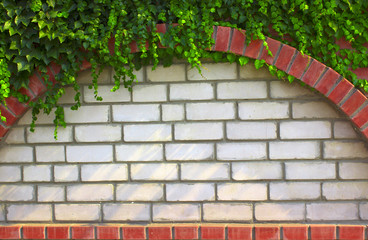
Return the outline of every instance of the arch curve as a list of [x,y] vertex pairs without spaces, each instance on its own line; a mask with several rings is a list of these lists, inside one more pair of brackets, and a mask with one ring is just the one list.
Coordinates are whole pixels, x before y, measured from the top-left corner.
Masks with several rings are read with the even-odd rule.
[[[368,140],[368,104],[367,97],[357,89],[350,82],[335,71],[317,60],[307,55],[303,55],[296,49],[269,37],[267,37],[266,41],[273,56],[268,55],[267,51],[263,46],[263,40],[252,40],[247,46],[245,42],[246,37],[245,30],[238,30],[230,27],[214,26],[214,36],[215,43],[209,51],[228,52],[241,56],[245,56],[254,59],[264,60],[267,64],[272,65],[288,74],[293,76],[324,95],[336,105],[340,110],[346,114],[364,136]],[[0,108],[2,115],[7,118],[7,122],[0,125],[0,139],[4,137],[9,130],[25,112],[29,107],[13,97],[6,98],[7,108],[1,104]],[[28,95],[32,101],[41,96],[47,91],[42,78],[36,71],[29,79],[29,89],[21,89],[21,92]],[[47,72],[51,81],[55,82],[55,75],[59,73],[60,69],[58,65],[51,63]],[[166,24],[157,24],[157,32],[166,33]],[[91,64],[87,61],[83,61],[80,71],[91,68]],[[137,44],[132,41],[131,48],[132,54],[139,51]],[[114,51],[113,41],[109,41],[109,47],[110,51]]]

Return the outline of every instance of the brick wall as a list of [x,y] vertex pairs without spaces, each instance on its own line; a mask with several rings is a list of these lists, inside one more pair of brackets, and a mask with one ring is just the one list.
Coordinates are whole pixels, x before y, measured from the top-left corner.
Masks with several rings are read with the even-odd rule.
[[5,223],[108,223],[113,222],[138,223],[193,222],[209,223],[222,222],[257,223],[333,223],[362,224],[368,220],[368,170],[366,142],[353,128],[349,120],[324,97],[296,83],[291,85],[274,78],[264,69],[256,70],[250,65],[243,67],[226,63],[207,63],[203,65],[203,78],[196,70],[188,68],[185,64],[178,63],[168,68],[159,67],[154,72],[148,67],[136,72],[139,83],[130,94],[125,88],[111,94],[112,80],[112,69],[107,69],[101,74],[99,92],[105,101],[99,102],[94,100],[93,91],[88,89],[89,71],[81,72],[78,80],[82,85],[83,106],[77,112],[67,109],[73,102],[73,92],[69,89],[61,101],[65,106],[65,116],[68,126],[64,129],[59,129],[58,140],[53,140],[53,116],[40,115],[35,133],[29,132],[30,112],[26,113],[8,133],[0,149],[0,222]]

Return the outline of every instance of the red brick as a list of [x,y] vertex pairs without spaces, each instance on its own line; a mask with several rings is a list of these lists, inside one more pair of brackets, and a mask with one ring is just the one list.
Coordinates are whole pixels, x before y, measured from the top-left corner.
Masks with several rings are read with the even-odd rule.
[[325,69],[326,67],[325,65],[316,60],[314,60],[306,72],[301,80],[310,86],[314,86],[317,81]]
[[336,239],[336,227],[334,226],[311,226],[311,240],[324,240],[329,239],[327,240],[332,240]]
[[45,239],[45,227],[37,226],[25,226],[22,228],[23,234],[23,238],[26,239]]
[[131,53],[137,53],[138,52],[138,48],[137,43],[138,42],[134,41],[129,44],[130,45]]
[[353,49],[351,45],[352,44],[347,41],[346,40],[344,36],[342,39],[341,37],[338,41],[337,39],[335,43],[340,46],[341,49]]
[[9,129],[9,128],[4,127],[1,123],[0,126],[0,138],[5,136]]
[[309,56],[305,55],[301,55],[301,53],[297,51],[297,54],[292,64],[288,73],[289,74],[297,78],[298,79],[300,79],[303,73],[311,60],[311,59]]
[[368,105],[366,106],[357,113],[352,119],[352,120],[359,128],[363,126],[368,120]]
[[206,227],[201,227],[201,239],[219,240],[224,240],[225,238],[225,227],[209,227],[204,226]]
[[20,239],[20,226],[0,226],[0,239]]
[[81,226],[79,227],[72,227],[72,239],[93,239],[95,236],[94,231],[94,227],[90,226],[81,227]]
[[326,95],[335,84],[338,80],[340,76],[340,74],[329,68],[325,74],[322,78],[318,83],[315,88],[321,92],[322,94]]
[[123,227],[123,239],[132,240],[141,240],[146,239],[145,228],[146,227]]
[[97,239],[120,239],[119,227],[111,226],[98,226],[97,229]]
[[280,228],[278,227],[270,227],[256,226],[255,229],[255,240],[279,240],[280,238]]
[[255,59],[257,59],[261,50],[261,49],[263,45],[263,40],[259,40],[260,39],[256,40],[252,40],[246,47],[244,55],[245,56]]
[[252,240],[252,227],[228,227],[228,240]]
[[57,75],[59,72],[60,74],[61,69],[61,65],[58,64],[54,62],[52,62],[51,61],[50,66],[54,74]]
[[344,97],[354,88],[354,85],[347,80],[346,79],[342,79],[338,84],[332,91],[328,96],[328,98],[336,104],[339,104]]
[[47,238],[50,239],[69,239],[69,227],[67,226],[49,226],[51,227],[47,227]]
[[56,84],[56,81],[54,73],[52,71],[50,66],[47,67],[47,73],[45,73],[49,76],[48,81],[52,82],[52,85]]
[[43,83],[43,82],[39,76],[40,75],[36,72],[29,78],[29,82],[28,86],[30,90],[34,93],[36,97],[38,97],[43,94],[46,90],[46,86]]
[[245,41],[246,37],[245,32],[244,30],[240,31],[241,30],[234,29],[234,30],[230,47],[230,52],[231,52],[238,55],[242,55],[245,47]]
[[341,107],[342,110],[349,116],[351,116],[364,102],[368,99],[358,90],[356,90],[344,103]]
[[175,233],[175,238],[177,239],[194,240],[198,239],[198,227],[184,226],[177,226],[179,227],[174,227]]
[[361,131],[366,138],[368,138],[368,127],[366,128],[365,129]]
[[292,58],[293,57],[296,50],[296,49],[287,45],[283,45],[281,49],[277,60],[276,61],[275,66],[279,69],[283,71],[286,71],[288,67],[291,62]]
[[[166,33],[166,24],[160,23],[162,24],[157,24],[156,26],[158,34],[159,33]],[[159,48],[167,48],[165,47],[161,44],[161,43],[160,41],[158,44]]]
[[284,240],[308,240],[308,227],[306,226],[284,226],[283,229],[283,236]]
[[17,98],[13,97],[9,97],[5,99],[5,103],[6,102],[8,108],[17,116],[19,116],[23,114],[28,108],[25,104],[19,102]]
[[115,53],[115,37],[111,37],[108,41],[108,45],[109,53],[110,55],[114,55]]
[[339,239],[346,240],[364,240],[365,236],[364,235],[365,226],[339,226]]
[[229,44],[230,36],[231,27],[226,27],[218,26],[217,28],[217,32],[216,37],[214,50],[217,51],[227,52]]
[[358,68],[354,70],[350,70],[353,72],[357,75],[358,78],[364,79],[368,80],[368,68]]
[[163,240],[172,239],[171,227],[149,227],[148,230],[149,239],[156,240]]
[[269,49],[272,53],[272,56],[269,55],[267,49],[266,51],[266,47],[264,47],[261,55],[260,59],[264,59],[268,64],[272,65],[276,56],[277,52],[281,45],[281,43],[280,42],[275,40],[271,38],[267,38],[266,42],[267,42]]
[[81,71],[86,70],[90,68],[91,68],[91,63],[84,59],[82,62],[81,67],[80,71],[81,69]]
[[3,123],[7,126],[12,126],[17,120],[17,119],[14,115],[13,113],[12,113],[6,108],[2,105],[0,105],[0,109],[1,113],[2,116],[6,117],[6,122]]

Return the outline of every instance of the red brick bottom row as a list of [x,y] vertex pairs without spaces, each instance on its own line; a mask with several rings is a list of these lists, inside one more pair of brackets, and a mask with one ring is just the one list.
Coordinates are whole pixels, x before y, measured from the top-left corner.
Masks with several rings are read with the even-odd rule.
[[29,225],[19,226],[0,226],[0,239],[114,239],[143,240],[147,239],[152,240],[179,239],[184,240],[197,239],[220,240],[275,240],[279,239],[290,240],[330,240],[334,239],[357,240],[362,240],[366,239],[367,226],[357,225],[283,225],[279,226],[263,225],[210,225],[174,225],[146,226],[80,226],[74,225],[70,226],[62,225],[33,226]]

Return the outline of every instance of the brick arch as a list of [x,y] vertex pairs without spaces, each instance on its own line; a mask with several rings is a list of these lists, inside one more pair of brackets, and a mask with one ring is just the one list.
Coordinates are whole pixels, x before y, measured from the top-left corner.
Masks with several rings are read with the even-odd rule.
[[[266,41],[273,56],[268,55],[267,51],[263,46],[263,40],[253,40],[247,45],[245,42],[246,37],[245,30],[238,30],[230,27],[214,26],[214,31],[213,36],[215,43],[209,51],[228,52],[241,56],[245,56],[254,59],[261,59],[265,60],[267,64],[275,66],[278,69],[286,72],[323,94],[337,106],[341,111],[345,113],[358,128],[363,135],[368,139],[368,105],[367,97],[357,89],[350,82],[335,71],[313,58],[307,55],[303,55],[296,49],[271,38],[267,36]],[[7,117],[7,123],[0,123],[0,140],[4,137],[9,130],[25,112],[28,108],[27,104],[20,103],[15,97],[10,97],[6,99],[7,107],[0,105],[0,110],[3,116]],[[29,79],[29,89],[21,89],[21,92],[28,95],[32,101],[43,95],[47,90],[39,73],[35,72]],[[60,69],[58,65],[51,63],[48,68],[49,79],[55,83],[55,75],[59,73]],[[157,32],[166,33],[166,24],[157,24]],[[81,66],[81,71],[91,68],[91,64],[85,60]],[[130,46],[133,54],[139,51],[138,45],[134,42]],[[114,43],[112,39],[109,43],[110,52],[114,52]],[[368,76],[363,76],[364,78],[368,78]]]

